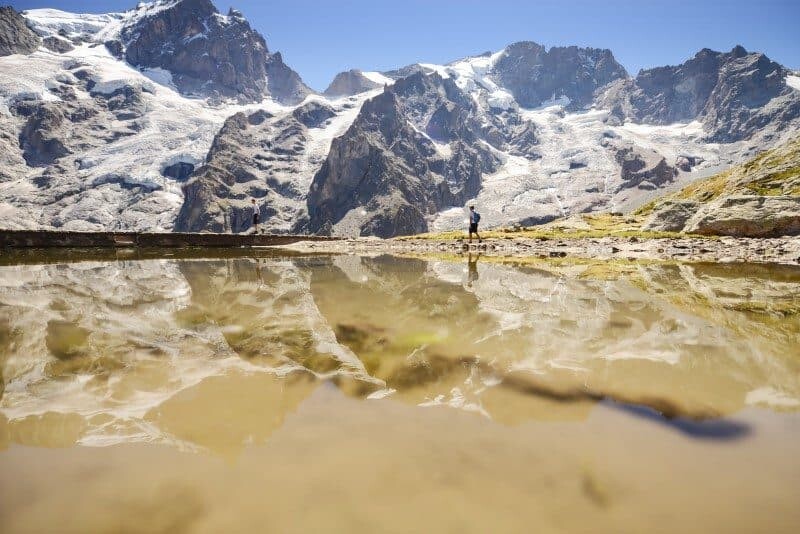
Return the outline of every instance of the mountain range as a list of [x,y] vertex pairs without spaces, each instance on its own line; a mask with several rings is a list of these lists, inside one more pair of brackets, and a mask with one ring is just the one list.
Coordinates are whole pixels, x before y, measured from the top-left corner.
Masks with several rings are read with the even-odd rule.
[[0,7],[0,220],[4,228],[33,229],[239,232],[249,230],[252,198],[256,198],[268,232],[391,236],[463,227],[466,205],[475,203],[487,225],[530,225],[588,211],[628,211],[790,140],[800,127],[800,76],[758,52],[738,46],[725,53],[704,49],[680,65],[651,68],[631,76],[608,49],[543,46],[534,42],[515,42],[502,49],[440,65],[420,63],[381,73],[352,70],[338,74],[322,94],[311,90],[236,9],[222,15],[209,0],[157,0],[121,13],[94,15],[39,9],[22,12]]

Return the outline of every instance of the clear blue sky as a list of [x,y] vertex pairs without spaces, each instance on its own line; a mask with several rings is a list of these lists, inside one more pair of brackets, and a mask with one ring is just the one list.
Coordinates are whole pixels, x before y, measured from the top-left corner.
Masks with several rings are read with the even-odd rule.
[[[393,1],[371,0],[214,0],[217,7],[223,14],[232,6],[242,11],[253,27],[265,35],[270,51],[280,51],[288,65],[297,71],[309,85],[316,89],[324,89],[337,72],[351,68],[366,70],[386,70],[417,62],[445,63],[458,58],[500,48],[518,40],[532,40],[548,46],[573,45],[610,48],[619,62],[634,75],[641,68],[681,63],[703,47],[727,51],[740,43],[747,49],[764,52],[771,58],[791,68],[800,68],[800,0],[543,0],[401,0]],[[50,7],[69,11],[98,13],[124,10],[133,7],[136,0],[11,0],[11,5],[20,10],[41,7]]]

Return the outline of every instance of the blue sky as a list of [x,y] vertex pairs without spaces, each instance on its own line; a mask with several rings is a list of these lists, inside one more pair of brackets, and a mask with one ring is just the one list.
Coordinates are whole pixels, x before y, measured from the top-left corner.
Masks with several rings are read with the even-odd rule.
[[[313,1],[307,0],[214,0],[217,7],[223,14],[232,6],[242,11],[254,27],[264,35],[271,51],[280,51],[288,65],[297,71],[309,85],[316,89],[324,89],[337,72],[351,68],[367,70],[386,70],[416,62],[444,63],[462,57],[500,48],[514,41],[532,40],[548,46],[573,45],[610,48],[619,62],[633,74],[642,68],[681,63],[703,47],[727,51],[736,44],[765,53],[771,58],[791,68],[800,68],[800,0],[671,0],[560,0],[529,1],[499,0],[406,0],[397,1],[363,0]],[[19,10],[41,7],[49,7],[78,12],[122,11],[133,6],[136,0],[12,0],[11,4]]]

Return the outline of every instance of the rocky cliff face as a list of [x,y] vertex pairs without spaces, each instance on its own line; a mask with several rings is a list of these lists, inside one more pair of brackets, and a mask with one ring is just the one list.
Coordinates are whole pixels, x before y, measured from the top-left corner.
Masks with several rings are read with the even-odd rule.
[[0,56],[5,56],[13,54],[29,54],[35,51],[39,46],[41,42],[39,38],[27,25],[25,19],[10,6],[0,7]]
[[571,109],[579,109],[591,103],[595,90],[613,81],[627,78],[627,72],[615,59],[610,50],[604,49],[569,47],[553,47],[548,50],[543,46],[533,42],[519,42],[508,46],[492,68],[491,74],[501,86],[509,90],[520,105],[526,107],[537,107],[546,101],[560,97],[569,97]]
[[691,59],[680,65],[654,68],[641,71],[635,79],[619,79],[605,89],[598,99],[598,104],[611,110],[619,118],[654,124],[666,124],[699,120],[704,124],[709,140],[728,143],[747,138],[771,123],[778,130],[785,128],[790,121],[800,116],[800,95],[784,82],[789,71],[760,53],[749,53],[740,45],[728,52],[724,53],[703,49]]
[[482,173],[494,170],[498,163],[488,144],[479,142],[480,127],[474,102],[450,79],[444,79],[437,74],[427,75],[419,72],[397,82],[381,94],[365,103],[355,121],[345,134],[333,141],[328,157],[312,182],[308,197],[309,231],[324,233],[356,233],[386,237],[425,231],[428,227],[427,218],[445,207],[461,205],[480,190]]
[[163,0],[121,29],[120,36],[121,44],[109,43],[109,50],[121,52],[128,62],[139,67],[162,68],[172,72],[174,82],[183,92],[209,95],[236,96],[248,101],[258,101],[269,93],[282,102],[295,103],[311,92],[293,71],[284,64],[279,54],[270,54],[264,38],[252,28],[240,12],[231,9],[226,16],[221,15],[209,0]]
[[300,103],[309,95],[314,92],[304,84],[300,76],[283,62],[281,53],[277,52],[268,57],[266,65],[268,94],[276,101],[289,105],[295,105]]

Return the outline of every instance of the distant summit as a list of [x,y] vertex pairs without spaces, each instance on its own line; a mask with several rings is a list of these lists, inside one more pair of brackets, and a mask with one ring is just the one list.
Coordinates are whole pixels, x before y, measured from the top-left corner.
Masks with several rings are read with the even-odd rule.
[[791,72],[761,53],[751,53],[741,46],[737,46],[725,53],[704,49],[682,64],[642,70],[634,79],[620,80],[606,89],[599,99],[601,105],[611,108],[613,113],[622,120],[628,119],[646,123],[667,124],[684,121],[699,120],[705,125],[710,141],[731,142],[747,138],[766,126],[780,130],[786,128],[789,122],[800,115],[800,94],[785,82]]

